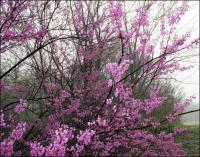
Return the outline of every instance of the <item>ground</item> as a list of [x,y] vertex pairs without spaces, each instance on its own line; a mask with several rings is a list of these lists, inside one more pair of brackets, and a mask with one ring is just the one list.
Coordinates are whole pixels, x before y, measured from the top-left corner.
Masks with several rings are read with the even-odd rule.
[[182,143],[187,156],[200,156],[200,146],[199,148],[200,144],[199,131],[200,131],[199,129],[199,125],[195,126],[181,126],[187,128],[188,131],[186,135],[182,136],[177,138],[177,141]]

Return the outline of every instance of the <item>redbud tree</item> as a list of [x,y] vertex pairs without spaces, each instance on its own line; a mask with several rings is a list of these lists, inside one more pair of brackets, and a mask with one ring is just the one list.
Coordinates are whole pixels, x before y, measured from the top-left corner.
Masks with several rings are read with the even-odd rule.
[[1,129],[0,152],[1,156],[88,156],[179,156],[184,154],[181,144],[175,141],[175,137],[185,132],[184,128],[176,128],[170,133],[164,131],[156,132],[152,131],[161,126],[170,123],[176,120],[178,116],[183,114],[184,107],[192,102],[193,97],[187,98],[182,103],[178,102],[174,103],[172,111],[161,120],[156,119],[153,115],[154,112],[165,104],[167,96],[160,95],[160,79],[176,71],[188,70],[192,67],[181,66],[175,58],[197,47],[199,43],[199,37],[193,39],[188,31],[177,35],[177,26],[186,12],[190,11],[190,6],[185,2],[143,1],[126,2],[122,1],[55,1],[1,0],[0,24],[1,38],[1,80],[0,84],[1,94],[1,104],[0,123]]

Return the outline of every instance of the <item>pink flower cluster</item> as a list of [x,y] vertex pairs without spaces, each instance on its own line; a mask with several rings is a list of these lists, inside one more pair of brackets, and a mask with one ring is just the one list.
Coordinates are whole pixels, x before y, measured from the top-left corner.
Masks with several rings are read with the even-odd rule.
[[187,129],[185,128],[174,128],[174,134],[177,135],[185,134],[187,131]]
[[135,35],[139,37],[140,35],[140,27],[145,27],[149,26],[149,18],[148,20],[149,16],[148,14],[149,12],[147,6],[143,6],[145,7],[142,7],[137,10],[137,14],[132,23],[132,30],[134,34],[135,32]]
[[123,14],[122,4],[120,2],[110,1],[109,4],[109,13],[111,14],[109,14],[111,18],[113,24],[117,24],[118,26],[118,28],[122,26],[121,25],[119,21]]
[[183,15],[186,13],[189,7],[189,5],[185,3],[183,3],[183,5],[176,11],[172,12],[168,14],[168,21],[170,25],[178,24],[178,23]]
[[182,103],[178,103],[174,104],[174,111],[176,114],[181,113],[184,111],[185,107],[186,107],[192,103],[193,99],[195,99],[194,95],[193,97],[192,95],[191,97],[187,99]]
[[84,130],[86,131],[81,131],[79,136],[77,138],[78,142],[84,144],[84,145],[88,145],[91,141],[91,139],[93,136],[94,134],[95,136],[95,131],[93,130]]
[[148,16],[148,7],[146,6],[142,7],[141,8],[137,10],[137,15],[138,13],[137,18],[138,18],[136,22],[135,20],[135,25],[142,26],[148,26],[149,25]]
[[16,140],[20,140],[25,132],[26,130],[27,125],[26,122],[20,122],[22,123],[18,123],[17,127],[14,129],[13,130],[10,134],[10,136],[6,139],[5,139],[1,142],[0,143],[0,155],[3,156],[12,156],[14,152],[13,149],[13,145],[15,141]]
[[64,145],[60,144],[56,144],[58,143],[54,144],[50,144],[46,149],[45,157],[46,155],[47,157],[50,156],[55,156],[64,157],[65,155],[65,153],[66,149]]
[[111,103],[112,105],[112,99],[106,99],[106,104],[110,105]]
[[30,149],[31,147],[30,154],[31,156],[36,157],[40,157],[44,155],[45,151],[45,147],[40,144],[40,142],[36,143],[38,142],[32,142],[34,143],[30,143]]
[[88,126],[92,126],[96,127],[97,125],[100,126],[107,126],[108,125],[108,121],[105,119],[100,118],[102,117],[98,117],[97,120],[90,122],[88,122]]
[[49,94],[50,93],[57,91],[61,88],[59,84],[55,83],[50,83],[46,81],[43,83],[43,84]]
[[27,126],[26,122],[20,122],[22,123],[18,123],[17,127],[11,132],[10,137],[11,138],[15,140],[20,140],[25,132],[27,127]]
[[63,125],[62,127],[56,130],[55,131],[53,135],[52,136],[52,142],[46,149],[46,154],[44,155],[49,156],[64,156],[66,151],[66,147],[65,145],[72,137],[73,139],[73,133],[74,129],[70,127],[66,126],[68,125]]
[[20,42],[25,40],[34,38],[39,40],[40,39],[45,35],[46,31],[47,30],[41,30],[37,32],[36,31],[33,35],[32,30],[27,30],[29,29],[28,27],[24,29],[27,29],[23,31],[25,32],[22,32],[18,33],[11,31],[13,30],[8,30],[4,32],[3,36],[3,40],[7,42],[10,41],[16,41]]
[[63,125],[62,127],[57,129],[56,131],[55,129],[55,133],[56,134],[52,135],[52,140],[54,144],[61,144],[63,145],[67,143],[70,139],[74,137],[73,134],[74,129],[70,127],[67,125]]
[[57,108],[61,108],[62,104],[62,101],[63,103],[68,96],[69,98],[69,93],[66,91],[64,90],[63,89],[60,93],[59,97],[55,98],[54,99],[54,106]]
[[60,93],[60,97],[61,101],[65,101],[66,98],[69,97],[69,93],[65,90],[62,90]]
[[93,130],[87,130],[83,131],[80,131],[80,133],[77,137],[77,139],[78,143],[76,145],[71,147],[71,151],[74,157],[75,156],[80,156],[80,155],[83,151],[85,147],[86,146],[90,144],[92,140],[92,138],[95,134],[96,132]]
[[11,139],[7,139],[3,140],[0,144],[0,155],[3,156],[12,156],[13,152],[13,147],[14,141]]
[[154,110],[162,105],[164,101],[165,100],[168,98],[164,97],[159,97],[158,94],[158,90],[152,90],[150,94],[150,98],[145,100],[144,103],[145,109],[147,113],[147,114],[151,114]]
[[2,111],[0,111],[0,127],[5,127],[6,125],[5,121],[4,120],[4,115]]
[[26,100],[20,99],[20,100],[19,104],[15,107],[15,112],[20,113],[24,111],[26,106],[27,106],[27,104]]
[[[106,66],[106,70],[111,73],[116,84],[122,77],[122,76],[124,73],[128,68],[130,63],[132,63],[131,61],[127,60],[122,60],[122,62],[118,65],[115,63],[108,63]],[[110,80],[109,79],[109,84],[111,84]]]
[[108,81],[108,87],[111,87],[113,84],[113,82],[110,78]]
[[115,94],[114,92],[115,97],[119,97],[120,100],[126,100],[130,97],[128,96],[131,96],[132,92],[132,89],[128,87],[126,87],[121,83],[120,83],[116,85]]
[[177,118],[178,117],[174,114],[169,114],[171,115],[166,116],[166,118],[168,122],[172,122],[176,120]]
[[51,137],[52,142],[47,146],[46,147],[42,146],[38,141],[38,143],[36,142],[30,144],[31,150],[31,156],[65,156],[66,150],[66,143],[75,136],[73,134],[74,128],[72,128],[67,125],[62,125],[61,127],[54,131]]
[[74,99],[76,100],[71,100],[71,104],[64,112],[67,114],[74,113],[72,112],[77,112],[80,106],[80,99]]
[[178,39],[174,39],[171,46],[167,47],[166,52],[169,54],[176,52],[180,47],[180,46],[184,45],[185,41],[186,43],[187,36],[190,36],[188,35],[184,35],[186,36],[182,36],[182,37]]
[[62,104],[62,101],[58,98],[54,98],[54,106],[57,108],[61,108]]

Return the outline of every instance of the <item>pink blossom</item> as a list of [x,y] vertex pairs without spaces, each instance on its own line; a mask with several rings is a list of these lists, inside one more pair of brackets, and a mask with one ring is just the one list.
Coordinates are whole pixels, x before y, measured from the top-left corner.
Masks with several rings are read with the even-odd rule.
[[91,140],[91,138],[95,135],[95,131],[93,130],[84,130],[86,131],[81,131],[79,136],[77,137],[78,141],[79,142],[85,145],[86,145],[90,144]]
[[12,156],[14,152],[13,151],[13,147],[14,141],[11,139],[4,139],[0,144],[0,149],[1,147],[0,151],[0,155],[3,156]]
[[46,156],[55,156],[64,157],[65,156],[65,152],[66,150],[65,146],[61,144],[56,143],[54,144],[50,144],[46,149],[45,157]]
[[103,118],[98,117],[97,121],[96,121],[99,126],[107,126],[108,123],[106,119],[101,119]]
[[16,34],[16,33],[10,30],[6,30],[8,31],[4,32],[3,38],[5,41],[9,41],[9,40],[13,39]]
[[76,144],[76,145],[71,147],[71,149],[70,149],[73,155],[73,156],[77,157],[80,156],[80,155],[84,149],[84,145],[82,144]]
[[109,3],[109,13],[111,14],[109,14],[111,18],[113,24],[116,24],[119,29],[121,26],[120,20],[123,14],[122,4],[119,2],[112,1],[110,2]]
[[187,130],[186,128],[174,128],[174,134],[177,135],[185,134]]
[[191,97],[187,99],[182,103],[178,103],[174,104],[174,112],[177,113],[182,113],[186,107],[192,103],[193,99],[195,99],[195,97],[191,96]]
[[111,79],[109,79],[108,82],[108,87],[111,87],[113,83]]
[[27,105],[26,100],[20,99],[20,100],[19,104],[15,107],[15,112],[20,113],[24,111]]
[[26,130],[27,126],[26,122],[20,122],[22,123],[18,123],[17,127],[11,132],[10,137],[15,140],[20,140],[21,139],[23,135]]
[[56,91],[57,91],[61,88],[59,84],[55,83],[50,83],[47,82],[43,83],[43,84],[49,93]]
[[112,103],[112,99],[106,99],[106,104],[108,104],[108,105]]
[[6,124],[4,120],[4,115],[2,111],[0,111],[0,127],[6,127]]
[[171,122],[175,120],[176,120],[177,117],[175,115],[171,114],[169,115],[165,118],[169,121],[167,122]]
[[63,144],[67,143],[72,137],[73,139],[73,133],[74,129],[67,126],[68,125],[63,125],[62,127],[57,129],[56,131],[55,129],[55,133],[52,137],[53,142],[54,144],[56,143],[65,145]]
[[62,102],[61,99],[57,98],[54,98],[54,104],[56,108],[60,108],[62,106]]
[[115,63],[108,63],[106,66],[106,70],[110,72],[111,73],[113,77],[115,82],[121,81],[119,80],[123,77],[122,76],[127,69],[128,69],[129,65],[129,64],[132,62],[128,60],[124,60],[118,65]]
[[182,3],[184,4],[179,8],[178,9],[177,11],[172,12],[168,14],[168,21],[170,25],[173,25],[178,23],[183,15],[186,13],[189,7],[186,3]]
[[60,92],[60,98],[63,102],[69,95],[69,93],[67,91],[63,90]]
[[31,151],[30,152],[31,156],[36,157],[34,156],[39,157],[40,157],[44,155],[45,150],[45,146],[44,148],[40,143],[39,141],[38,143],[36,142],[30,144]]

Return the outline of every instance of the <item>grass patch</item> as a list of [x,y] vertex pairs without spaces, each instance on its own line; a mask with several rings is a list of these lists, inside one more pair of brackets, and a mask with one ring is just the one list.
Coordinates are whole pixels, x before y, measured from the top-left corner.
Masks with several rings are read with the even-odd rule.
[[185,151],[187,156],[200,156],[200,149],[199,144],[200,142],[199,135],[200,137],[199,132],[199,125],[195,126],[184,126],[186,125],[180,127],[187,128],[187,134],[183,136],[177,137],[177,141],[181,143],[182,143],[182,145]]

